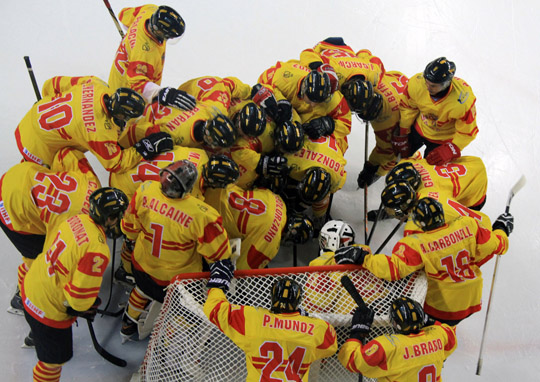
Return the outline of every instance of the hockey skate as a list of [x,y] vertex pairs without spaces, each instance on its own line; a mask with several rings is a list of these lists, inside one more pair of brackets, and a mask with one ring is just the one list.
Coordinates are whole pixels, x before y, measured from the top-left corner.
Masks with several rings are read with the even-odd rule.
[[14,295],[11,300],[10,305],[6,311],[12,314],[24,316],[24,309],[20,292],[18,287]]
[[23,345],[20,347],[25,348],[33,348],[35,347],[33,335],[32,331],[29,332],[29,333],[24,339]]
[[138,331],[138,321],[134,319],[125,312],[123,313],[122,320],[122,326],[120,332],[122,339],[122,345],[126,342],[136,340],[135,336]]
[[126,271],[122,263],[117,269],[114,274],[114,281],[115,283],[120,284],[128,288],[131,288],[135,286],[135,280],[134,276]]

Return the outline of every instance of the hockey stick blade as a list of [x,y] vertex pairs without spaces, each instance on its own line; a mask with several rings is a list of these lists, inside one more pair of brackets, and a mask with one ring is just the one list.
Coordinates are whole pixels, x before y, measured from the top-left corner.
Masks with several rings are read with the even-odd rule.
[[349,294],[353,299],[359,307],[363,308],[367,308],[367,307],[363,299],[354,285],[351,279],[346,275],[345,275],[341,277],[341,282],[342,286],[346,289]]
[[98,354],[99,354],[105,359],[111,363],[117,366],[121,367],[125,367],[128,363],[123,359],[119,358],[113,355],[107,351],[98,343],[93,326],[92,322],[87,319],[87,322],[89,330],[94,347]]
[[512,188],[510,191],[507,202],[505,212],[509,212],[510,205],[512,200],[516,193],[524,187],[526,183],[526,178],[523,174],[520,178]]

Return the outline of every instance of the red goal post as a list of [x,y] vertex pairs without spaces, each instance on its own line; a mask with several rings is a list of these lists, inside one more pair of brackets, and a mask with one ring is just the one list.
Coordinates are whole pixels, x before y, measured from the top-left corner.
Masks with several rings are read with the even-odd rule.
[[[213,325],[205,316],[202,309],[207,295],[206,283],[209,276],[208,272],[177,275],[169,286],[161,311],[156,321],[138,377],[131,380],[148,381],[215,381],[244,382],[246,377],[245,357],[243,351]],[[270,288],[276,279],[286,276],[293,278],[302,285],[304,290],[301,306],[309,315],[324,319],[336,328],[340,347],[348,337],[352,316],[351,312],[357,307],[340,282],[341,276],[348,275],[369,307],[375,311],[375,318],[369,338],[393,332],[388,313],[390,302],[400,296],[407,296],[423,304],[427,289],[427,281],[424,272],[416,272],[401,280],[392,282],[379,279],[363,268],[351,265],[309,267],[277,268],[236,271],[227,298],[232,303],[270,308]],[[335,355],[313,363],[310,372],[309,381],[358,381],[358,376],[349,372],[341,366]]]

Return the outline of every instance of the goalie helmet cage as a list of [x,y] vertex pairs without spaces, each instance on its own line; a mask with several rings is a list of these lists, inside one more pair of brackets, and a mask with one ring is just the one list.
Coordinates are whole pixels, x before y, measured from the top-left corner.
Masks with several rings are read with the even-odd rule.
[[[211,381],[246,381],[245,353],[205,317],[203,307],[207,294],[206,283],[209,276],[208,272],[178,275],[168,288],[163,306],[154,326],[144,359],[139,371],[131,381],[182,381],[186,382]],[[352,265],[284,268],[236,271],[227,296],[230,303],[270,308],[272,283],[277,279],[286,276],[291,277],[302,285],[304,293],[300,305],[309,315],[323,319],[332,324],[336,329],[339,348],[349,337],[352,314],[357,305],[339,282],[344,274],[349,276],[369,307],[375,311],[375,318],[369,339],[388,333],[394,333],[388,313],[391,300],[401,296],[409,297],[423,304],[427,289],[427,281],[424,272],[416,272],[401,280],[391,282],[379,279],[365,269]],[[312,363],[309,374],[309,381],[358,381],[358,375],[349,372],[340,364],[336,355]],[[369,381],[376,380],[364,378]]]

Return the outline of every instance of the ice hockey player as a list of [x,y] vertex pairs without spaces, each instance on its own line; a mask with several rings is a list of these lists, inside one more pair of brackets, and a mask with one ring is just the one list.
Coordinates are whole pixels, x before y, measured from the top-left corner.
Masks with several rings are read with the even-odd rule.
[[127,197],[117,189],[106,187],[94,191],[89,199],[89,214],[75,215],[62,222],[55,231],[48,231],[43,253],[38,256],[24,279],[21,293],[24,304],[24,313],[31,330],[25,341],[26,345],[35,344],[38,361],[33,370],[33,381],[59,381],[63,364],[69,361],[73,354],[72,324],[78,317],[93,320],[100,302],[98,295],[101,286],[103,275],[108,265],[110,256],[107,238],[115,238],[121,236],[120,221],[128,203]]
[[[320,319],[302,315],[299,306],[302,296],[302,287],[295,281],[286,277],[277,280],[273,285],[271,291],[271,309],[229,303],[225,294],[228,290],[233,273],[232,262],[225,260],[211,264],[211,274],[207,286],[209,288],[208,297],[203,309],[206,316],[214,324],[240,348],[246,353],[247,381],[272,380],[308,380],[310,367],[314,361],[331,356],[337,351],[336,332],[332,325]],[[285,366],[276,368],[271,365],[276,361]]]
[[158,6],[149,4],[141,6],[122,9],[118,17],[121,23],[128,29],[117,50],[111,69],[108,82],[111,88],[127,87],[139,92],[149,104],[156,98],[161,105],[174,107],[184,110],[192,110],[196,104],[195,98],[184,91],[169,87],[161,88],[161,84],[167,40],[178,39],[182,36],[185,30],[185,22],[177,11],[168,6]]
[[283,238],[298,244],[303,244],[313,237],[313,225],[307,217],[299,214],[288,215],[285,204],[280,196],[265,188],[255,188],[246,191],[234,184],[239,175],[238,167],[234,161],[224,155],[212,156],[208,163],[203,166],[203,175],[205,190],[205,201],[217,210],[223,219],[223,225],[230,238],[241,238],[241,253],[236,262],[236,269],[251,269],[264,268],[277,255]]
[[394,246],[390,257],[379,254],[371,254],[361,249],[347,251],[356,264],[362,265],[377,277],[391,281],[401,279],[418,270],[424,269],[428,279],[428,288],[424,306],[425,312],[439,321],[454,325],[481,309],[481,303],[483,280],[480,267],[496,255],[506,254],[508,247],[508,235],[513,231],[513,216],[506,212],[498,217],[490,230],[477,220],[468,216],[462,216],[454,220],[446,222],[443,207],[437,200],[429,197],[421,198],[412,211],[412,220],[421,228],[422,233],[407,236],[398,241]]
[[456,69],[455,63],[443,57],[439,57],[428,64],[423,73],[419,73],[410,78],[401,100],[400,108],[401,118],[399,127],[392,138],[392,144],[396,154],[400,154],[402,158],[408,158],[425,144],[424,157],[430,165],[443,165],[461,156],[461,151],[478,135],[478,128],[476,122],[475,96],[470,86],[463,80],[454,76]]
[[369,335],[374,317],[374,312],[368,307],[360,307],[356,309],[353,315],[350,337],[341,347],[338,354],[338,359],[345,368],[354,373],[359,373],[368,378],[374,378],[381,382],[400,381],[416,381],[421,375],[421,380],[440,381],[444,361],[457,349],[457,341],[455,330],[447,325],[435,321],[425,314],[419,303],[407,297],[399,297],[392,302],[389,311],[390,320],[396,333],[381,335],[363,345],[361,341]]
[[230,258],[231,250],[227,233],[222,224],[222,219],[215,209],[190,194],[198,175],[194,164],[187,160],[181,160],[171,164],[160,171],[160,181],[147,181],[140,186],[133,197],[122,221],[122,229],[127,239],[135,242],[132,257],[132,269],[136,284],[130,295],[128,305],[122,319],[121,334],[124,340],[133,338],[137,331],[138,319],[151,299],[162,303],[166,293],[164,289],[175,275],[182,273],[203,271],[203,257],[208,263]]
[[[301,123],[307,136],[314,139],[333,135],[341,151],[345,153],[348,147],[347,137],[351,129],[351,113],[346,101],[340,92],[331,93],[330,79],[327,73],[321,72],[304,67],[296,59],[285,62],[279,62],[274,66],[266,70],[259,78],[259,83],[254,86],[252,92],[252,99],[259,105],[273,105],[277,102],[287,101],[290,107],[283,118],[284,112],[275,112],[280,116],[277,120],[273,118],[278,124],[293,117],[292,109],[297,112]],[[269,106],[265,108],[268,115],[272,116]]]
[[394,167],[397,159],[392,147],[392,133],[399,126],[400,116],[399,106],[402,94],[408,81],[407,77],[397,70],[384,73],[378,85],[371,92],[367,83],[357,82],[352,82],[343,87],[342,91],[347,99],[352,99],[361,105],[367,104],[363,112],[357,112],[358,117],[370,123],[375,135],[375,145],[357,180],[359,188],[368,187]]
[[143,140],[136,142],[133,148],[124,149],[117,143],[120,133],[128,120],[140,117],[145,107],[145,100],[136,92],[127,88],[120,88],[112,92],[104,81],[94,78],[90,81],[64,88],[60,94],[54,88],[54,78],[44,83],[43,94],[50,94],[34,104],[19,124],[15,132],[17,145],[24,159],[41,165],[50,166],[56,152],[62,148],[69,146],[84,152],[91,151],[107,171],[115,172],[131,168],[143,158],[147,159],[172,148],[172,141],[168,134],[162,133],[147,136]]
[[22,162],[9,169],[2,177],[0,181],[0,225],[7,236],[22,256],[23,262],[18,268],[18,285],[17,290],[11,301],[8,312],[23,315],[22,301],[19,291],[24,278],[35,258],[42,252],[47,232],[56,230],[59,224],[69,217],[79,214],[89,214],[89,196],[96,190],[101,187],[100,181],[83,153],[72,148],[67,147],[60,150],[54,158],[50,170],[32,162]]

